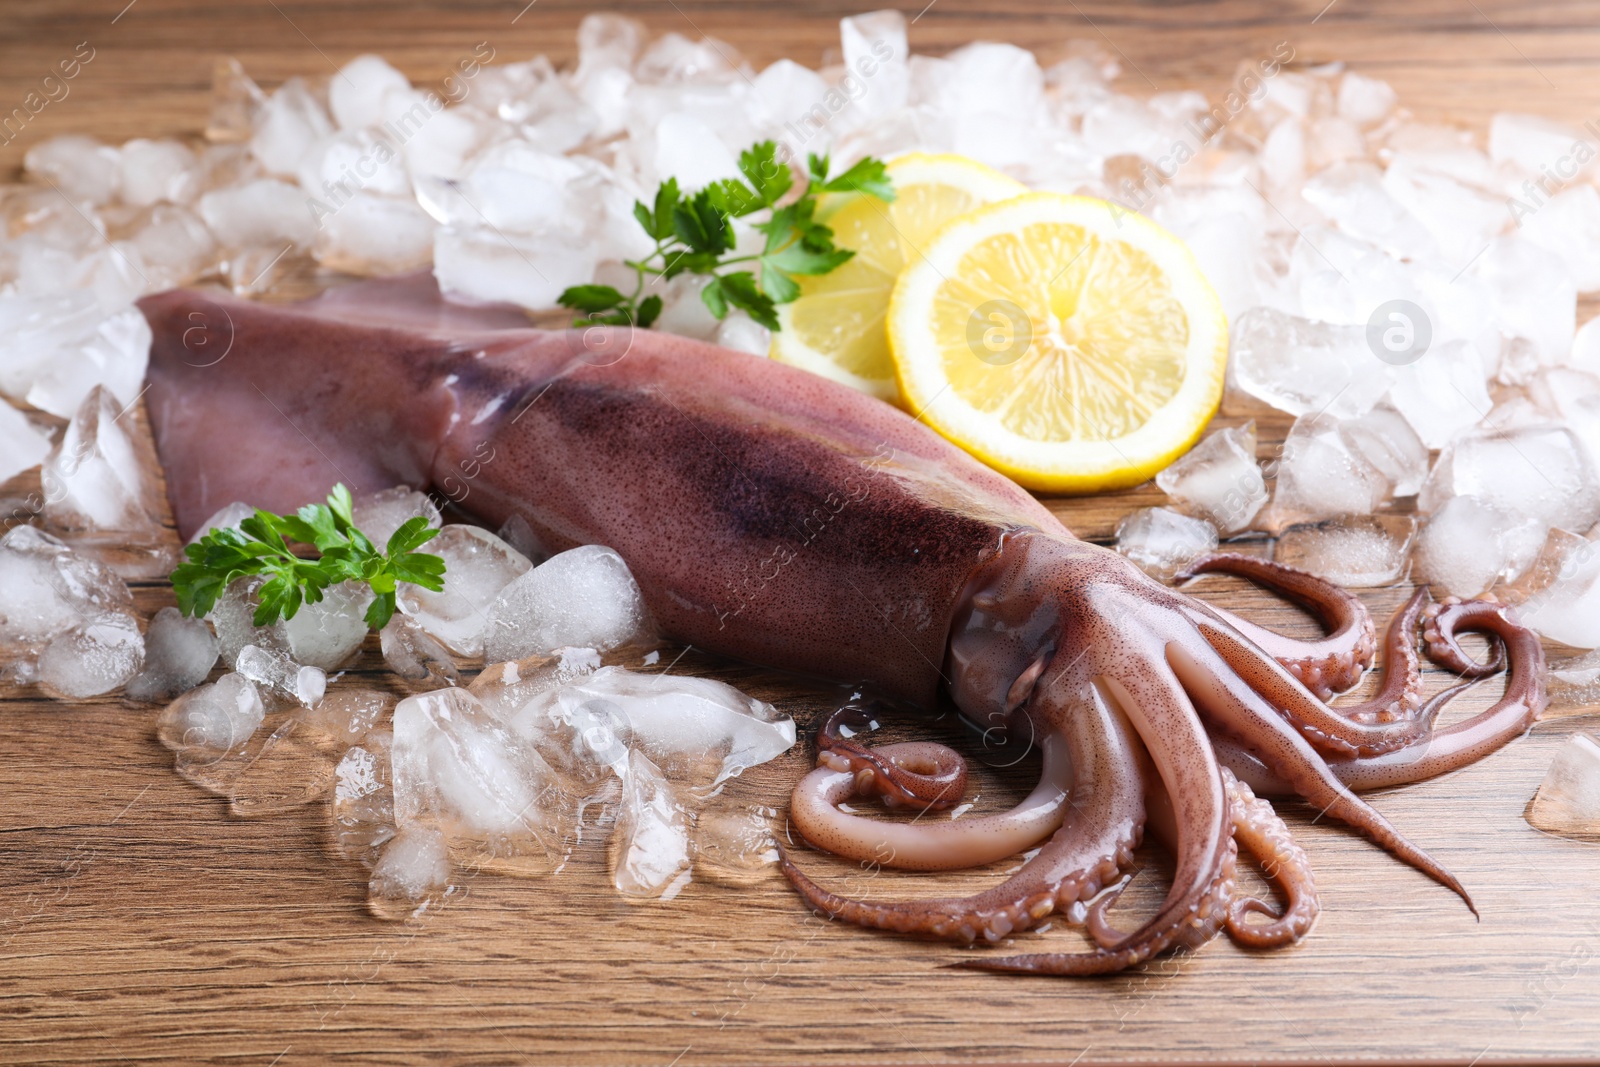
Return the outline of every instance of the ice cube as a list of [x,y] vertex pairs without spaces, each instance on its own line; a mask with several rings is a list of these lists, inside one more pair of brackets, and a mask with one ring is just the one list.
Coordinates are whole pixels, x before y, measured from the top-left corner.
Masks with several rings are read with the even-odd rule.
[[294,175],[303,157],[315,143],[333,132],[333,125],[326,111],[311,93],[303,79],[294,76],[282,84],[261,106],[255,116],[254,130],[250,140],[250,152],[270,174],[286,177]]
[[[406,165],[412,174],[448,179],[464,178],[469,170],[469,162],[487,140],[499,131],[494,124],[478,117],[472,109],[452,109],[436,113],[405,142],[402,149]],[[553,150],[547,142],[541,146]]]
[[1600,701],[1600,652],[1590,651],[1578,656],[1550,662],[1548,672],[1548,691],[1551,709],[1575,710],[1581,713]]
[[431,680],[441,684],[454,685],[459,681],[459,672],[448,650],[438,641],[405,615],[395,614],[380,632],[380,646],[385,663],[397,674],[411,681],[421,682]]
[[6,481],[25,470],[38,466],[51,451],[50,439],[42,433],[19,411],[8,403],[0,402],[0,482]]
[[1416,533],[1416,520],[1406,515],[1382,515],[1378,516],[1349,516],[1307,525],[1291,526],[1280,535],[1273,557],[1276,562],[1308,571],[1337,584],[1352,587],[1390,586],[1406,574],[1410,549]]
[[1586,293],[1600,289],[1600,192],[1590,185],[1577,185],[1558,194],[1520,219],[1521,233],[1526,240],[1545,250],[1562,265],[1570,282],[1579,293]]
[[158,468],[149,442],[131,431],[131,421],[123,421],[124,410],[106,388],[97,385],[88,393],[41,473],[47,499],[43,513],[49,523],[61,529],[82,530],[150,531],[156,526],[159,507],[145,473]]
[[267,650],[254,645],[245,645],[238,654],[236,665],[237,672],[257,684],[298,702],[307,707],[313,707],[321,700],[326,690],[326,674],[319,668],[301,665],[285,653]]
[[136,620],[131,614],[104,614],[85,621],[54,637],[41,653],[38,662],[40,684],[53,693],[67,699],[84,699],[106,693],[130,681],[139,672],[144,656],[144,643]]
[[399,588],[399,605],[421,628],[462,656],[480,656],[483,651],[483,636],[489,620],[487,609],[505,586],[531,569],[532,562],[501,539],[478,526],[448,524],[421,550],[445,559],[444,590],[436,593],[405,582]]
[[439,508],[427,494],[402,485],[358,497],[352,501],[352,518],[354,523],[378,548],[383,548],[399,527],[413,517],[424,517],[430,527],[439,527],[441,523]]
[[484,639],[484,656],[489,663],[510,660],[567,646],[591,647],[603,651],[650,639],[653,633],[642,593],[621,556],[607,546],[585,545],[559,554],[506,585],[488,609],[489,623]]
[[570,286],[590,283],[598,260],[592,244],[583,238],[561,234],[522,236],[488,228],[443,226],[436,231],[433,253],[435,274],[445,295],[471,301],[510,302],[532,310],[553,310],[560,293]]
[[405,828],[423,821],[438,824],[452,840],[488,837],[538,840],[547,829],[541,798],[552,785],[553,773],[534,749],[495,721],[467,689],[448,688],[405,698],[395,708],[392,765],[397,826]]
[[1520,573],[1532,559],[1545,534],[1542,525],[1535,520],[1511,514],[1472,497],[1462,496],[1449,499],[1430,515],[1418,536],[1413,554],[1420,577],[1452,595],[1465,598],[1482,593],[1501,578]]
[[[1565,124],[1535,115],[1500,112],[1491,117],[1488,139],[1489,153],[1496,163],[1510,163],[1530,175],[1539,176],[1546,167],[1573,156],[1574,147],[1586,142],[1581,131]],[[1590,166],[1587,162],[1578,171],[1579,175]]]
[[335,780],[332,805],[332,834],[335,847],[346,857],[373,866],[378,858],[380,848],[396,834],[390,758],[392,735],[389,730],[375,729],[343,754],[334,771]]
[[[788,131],[789,137],[798,141],[797,130],[804,134],[808,113],[820,105],[829,90],[828,84],[818,73],[789,59],[779,59],[763,70],[754,80],[755,95],[767,123],[773,126],[792,125],[796,128]],[[818,116],[810,121],[816,126]]]
[[218,638],[220,657],[225,664],[235,664],[242,648],[252,644],[269,651],[288,653],[290,644],[281,618],[260,628],[254,625],[253,616],[259,605],[258,590],[265,580],[259,577],[243,577],[235,580],[224,590],[207,616]]
[[520,734],[531,738],[545,730],[551,720],[547,713],[552,704],[543,700],[524,717],[522,713],[530,704],[600,668],[600,656],[592,650],[563,649],[550,656],[536,656],[489,665],[468,687],[492,716],[509,725]]
[[1170,496],[1181,510],[1208,520],[1225,536],[1246,529],[1268,499],[1261,470],[1255,459],[1256,445],[1255,423],[1251,421],[1242,426],[1215,431],[1156,477],[1157,485]]
[[427,266],[434,257],[434,220],[410,198],[378,197],[364,193],[351,198],[334,212],[323,217],[314,242],[315,255],[322,266],[352,274],[373,275],[397,274]]
[[1416,496],[1429,474],[1430,451],[1412,427],[1394,407],[1380,403],[1362,416],[1342,422],[1339,432],[1353,453],[1362,457],[1386,479],[1389,494],[1395,497]]
[[[1474,272],[1488,284],[1495,320],[1503,338],[1525,340],[1531,347],[1535,366],[1559,363],[1568,355],[1576,327],[1576,292],[1562,265],[1543,249],[1518,235],[1497,238],[1473,266]],[[1499,378],[1509,384],[1520,384],[1517,373],[1503,364]]]
[[697,116],[682,112],[672,112],[662,117],[654,132],[656,148],[653,161],[654,173],[662,180],[675,177],[683,189],[698,189],[721,179],[741,177],[736,157],[711,126]]
[[378,55],[362,54],[349,61],[331,79],[328,86],[329,105],[333,118],[342,130],[356,130],[378,125],[384,120],[383,101],[388,91],[410,89],[410,83],[403,74]]
[[577,31],[578,65],[575,77],[579,79],[600,69],[609,68],[631,69],[646,39],[646,29],[640,21],[613,13],[596,13],[583,16]]
[[779,855],[772,827],[777,812],[771,808],[712,801],[716,806],[697,811],[691,838],[695,874],[709,880],[732,885],[747,885],[768,866],[778,861]]
[[[1398,153],[1390,163],[1382,179],[1383,188],[1400,204],[1420,220],[1439,245],[1441,254],[1449,264],[1465,264],[1478,255],[1492,238],[1506,229],[1509,219],[1504,201],[1453,175],[1435,170],[1436,160],[1413,153]],[[1458,266],[1450,266],[1452,276],[1460,271]]]
[[1491,402],[1485,382],[1483,358],[1470,341],[1451,340],[1431,347],[1413,363],[1396,368],[1388,399],[1415,431],[1422,443],[1431,449],[1443,448],[1457,435],[1480,421],[1490,409]]
[[150,213],[146,222],[126,243],[141,265],[146,280],[153,289],[177,287],[193,281],[214,268],[217,261],[216,243],[199,217],[185,208],[169,204],[158,204]]
[[750,319],[748,315],[737,311],[732,313],[718,326],[714,342],[723,347],[764,357],[769,353],[771,346],[771,331]]
[[151,337],[149,326],[137,309],[129,308],[108,315],[91,292],[76,292],[55,296],[20,295],[0,298],[0,389],[48,413],[71,419],[95,384],[102,383],[123,403],[131,403],[139,393],[144,374]]
[[305,248],[310,245],[317,229],[311,196],[288,182],[272,178],[261,178],[239,186],[210,191],[201,197],[198,206],[199,214],[221,243],[236,248],[269,246],[281,251],[287,244]]
[[1217,550],[1217,530],[1207,521],[1187,516],[1167,508],[1143,508],[1132,512],[1120,522],[1117,528],[1117,550],[1145,570],[1160,577],[1172,577],[1200,556]]
[[241,674],[231,673],[223,676],[216,682],[202,685],[186,693],[165,708],[158,719],[158,737],[168,748],[179,751],[190,750],[218,753],[239,749],[247,743],[265,718],[265,707],[253,682]]
[[1600,375],[1600,315],[1586,322],[1576,333],[1566,362],[1570,366],[1594,375]]
[[16,526],[0,540],[0,644],[35,646],[80,623],[104,615],[126,614],[132,609],[132,598],[125,583],[109,569],[75,553],[61,541],[29,525]]
[[253,516],[256,509],[241,502],[233,502],[225,506],[202,523],[194,535],[186,544],[196,544],[207,534],[214,530],[228,528],[238,528],[242,521]]
[[611,847],[613,885],[624,897],[672,899],[690,881],[689,817],[667,779],[644,754],[635,751],[630,757]]
[[1375,125],[1393,112],[1397,99],[1396,91],[1386,82],[1351,71],[1344,74],[1340,82],[1337,97],[1337,106],[1340,116],[1364,128]]
[[1375,245],[1394,256],[1411,259],[1427,258],[1437,253],[1437,244],[1424,226],[1383,187],[1381,170],[1371,163],[1357,161],[1335,164],[1311,177],[1302,188],[1302,197],[1346,233]]
[[316,143],[302,158],[296,174],[299,183],[310,199],[310,209],[321,223],[329,214],[341,211],[348,201],[362,193],[411,199],[411,188],[401,150],[387,132],[376,133],[365,130],[345,130],[331,135]]
[[648,83],[713,85],[733,82],[738,76],[741,63],[737,52],[725,42],[709,37],[693,42],[679,33],[669,32],[654,41],[638,59],[635,72],[640,81]]
[[384,846],[369,880],[369,907],[378,918],[398,920],[414,916],[447,891],[452,869],[451,857],[446,840],[438,830],[423,826],[414,826],[399,830]]
[[1277,482],[1267,524],[1276,528],[1293,522],[1307,522],[1346,515],[1363,515],[1371,512],[1388,497],[1391,487],[1388,478],[1343,431],[1344,423],[1326,416],[1306,416],[1297,420],[1287,439],[1277,466]]
[[1298,188],[1305,179],[1307,149],[1304,127],[1300,119],[1290,116],[1279,121],[1269,132],[1262,145],[1259,161],[1263,179],[1275,190],[1290,190]]
[[1314,322],[1264,306],[1247,311],[1234,325],[1232,350],[1238,386],[1274,407],[1298,416],[1319,412],[1336,418],[1351,418],[1370,410],[1389,387],[1392,369],[1369,349],[1364,328]]
[[377,690],[356,688],[338,688],[329,692],[312,708],[297,708],[294,713],[296,720],[322,735],[347,745],[359,744],[371,732],[386,722],[396,700],[388,694]]
[[69,134],[42,141],[28,150],[24,159],[24,166],[27,173],[56,188],[71,200],[89,205],[102,205],[113,199],[118,192],[119,154],[117,149],[103,144],[96,139],[85,135]]
[[[642,674],[611,665],[579,678],[561,689],[552,713],[574,729],[576,736],[590,744],[595,729],[609,730],[617,743],[647,756],[677,783],[709,789],[789,750],[796,738],[794,722],[764,702],[755,700],[726,684],[709,679],[663,674]],[[619,776],[626,768],[614,767]]]
[[208,141],[227,143],[245,141],[251,137],[255,123],[267,101],[267,97],[245,71],[239,60],[232,56],[217,58],[213,67],[211,109],[205,132]]
[[[907,27],[905,17],[896,10],[881,10],[840,20],[841,44],[845,75],[840,88],[852,99],[856,116],[867,121],[885,116],[905,106],[909,90]],[[823,94],[818,93],[798,98],[815,104],[821,101]]]
[[135,139],[125,143],[120,150],[119,165],[119,183],[121,199],[126,203],[137,206],[149,206],[164,200],[176,204],[186,203],[195,196],[199,188],[200,174],[197,158],[192,150],[179,141]]
[[1576,648],[1600,648],[1600,570],[1600,544],[1560,529],[1552,529],[1535,559],[1512,586],[1496,588],[1495,592],[1500,598],[1513,604],[1516,620],[1543,636]]
[[141,673],[127,684],[126,694],[130,699],[152,703],[172,700],[203,682],[217,661],[219,649],[217,639],[204,619],[184,617],[176,607],[163,607],[152,619],[145,636],[145,652]]
[[1558,752],[1526,812],[1526,820],[1536,828],[1554,834],[1592,837],[1600,834],[1600,744],[1591,736],[1582,733],[1571,736]]
[[1421,510],[1431,511],[1448,496],[1471,496],[1512,515],[1534,520],[1546,528],[1553,526],[1575,532],[1587,531],[1600,517],[1600,480],[1582,442],[1569,428],[1547,424],[1473,431],[1458,438],[1438,462],[1418,503]]

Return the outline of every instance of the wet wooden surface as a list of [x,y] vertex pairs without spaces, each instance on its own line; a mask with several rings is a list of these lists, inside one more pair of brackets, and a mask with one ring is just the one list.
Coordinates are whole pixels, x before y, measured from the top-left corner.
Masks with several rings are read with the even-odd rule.
[[[383,924],[365,913],[365,872],[333,856],[321,805],[248,821],[179,778],[153,735],[153,710],[112,701],[69,707],[8,688],[0,698],[0,1062],[448,1063],[574,1062],[604,1064],[1238,1061],[1271,1062],[1573,1060],[1600,1056],[1600,846],[1542,836],[1521,813],[1556,749],[1574,729],[1600,730],[1595,714],[1553,720],[1477,768],[1378,797],[1375,804],[1472,887],[1484,919],[1477,923],[1452,895],[1295,804],[1280,805],[1315,862],[1326,911],[1312,937],[1292,950],[1254,955],[1218,941],[1194,955],[1093,982],[1019,978],[945,970],[964,950],[876,935],[809,917],[775,873],[740,886],[694,882],[671,904],[627,905],[607,887],[602,853],[580,854],[560,876],[532,881],[463,871],[447,905],[408,925]],[[1052,56],[1085,39],[1123,56],[1125,86],[1221,90],[1237,65],[1288,39],[1303,62],[1339,59],[1392,81],[1420,117],[1478,124],[1503,107],[1585,120],[1600,113],[1600,4],[1433,0],[1422,3],[1196,3],[1183,6],[938,0],[911,5],[913,47],[936,52],[977,37],[1018,41]],[[567,59],[584,5],[550,0],[460,4],[11,0],[0,9],[0,112],[18,105],[51,65],[88,39],[96,53],[63,100],[50,103],[0,154],[5,167],[45,136],[77,130],[115,139],[198,130],[214,55],[236,53],[262,81],[326,72],[360,50],[387,54],[416,79],[435,78],[484,39],[506,60],[541,51]],[[834,42],[837,8],[813,3],[665,2],[628,5],[658,30],[719,35],[759,64],[784,54],[814,64]],[[810,855],[806,863],[856,893],[880,897],[965,891],[997,880],[1000,870],[937,877],[862,872]],[[680,668],[716,672],[777,703],[806,726],[837,697],[834,690],[690,656]],[[1103,539],[1126,510],[1160,499],[1148,488],[1055,506],[1084,535]],[[1204,594],[1269,624],[1311,632],[1298,613],[1228,580],[1209,579]],[[736,796],[779,806],[807,761],[800,749],[736,782]],[[1026,789],[1027,765],[979,775],[979,810],[1002,806]],[[1161,893],[1162,857],[1147,852],[1128,910],[1151,906]],[[1061,928],[1015,940],[1015,950],[1073,947],[1079,935]],[[955,736],[947,721],[896,725],[903,736]],[[1404,586],[1366,595],[1380,617],[1404,600]],[[170,602],[170,592],[153,583],[137,590],[145,609]],[[1287,429],[1280,419],[1262,421],[1264,456]],[[355,672],[380,676],[371,648]],[[1466,702],[1480,707],[1495,695],[1490,685]]]

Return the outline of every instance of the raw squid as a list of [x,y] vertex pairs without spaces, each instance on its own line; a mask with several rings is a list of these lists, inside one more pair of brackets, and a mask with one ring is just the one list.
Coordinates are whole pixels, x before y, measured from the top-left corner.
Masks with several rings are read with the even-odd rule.
[[[811,906],[862,925],[961,941],[998,941],[1061,911],[1083,917],[1096,947],[1075,953],[967,957],[966,967],[1079,975],[1117,970],[1174,947],[1194,947],[1224,928],[1246,945],[1279,945],[1304,935],[1317,915],[1315,888],[1305,856],[1259,792],[1294,793],[1470,901],[1459,882],[1351,790],[1426,778],[1472,761],[1524,731],[1544,705],[1539,644],[1491,602],[1428,604],[1420,592],[1388,628],[1385,691],[1363,706],[1332,708],[1320,698],[1358,679],[1377,649],[1371,621],[1356,598],[1287,567],[1222,555],[1200,568],[1239,572],[1307,603],[1330,623],[1328,638],[1302,643],[1262,629],[1151,579],[1113,552],[1075,539],[1036,499],[893,407],[802,371],[676,336],[623,329],[536,331],[513,309],[450,307],[426,275],[345,287],[300,305],[272,306],[198,292],[172,291],[143,301],[154,332],[148,407],[182,535],[234,499],[281,511],[318,499],[338,480],[361,492],[403,483],[434,488],[492,527],[520,517],[550,551],[603,542],[626,558],[664,632],[677,640],[754,663],[870,685],[888,697],[929,706],[945,696],[978,727],[1030,738],[1043,755],[1041,784],[1014,809],[973,819],[899,822],[840,811],[846,797],[871,793],[908,806],[954,804],[965,784],[960,756],[931,742],[873,748],[824,728],[817,767],[795,790],[792,822],[815,846],[896,867],[965,868],[1043,845],[1012,878],[976,896],[916,902],[864,902],[829,893],[784,856],[782,869]],[[1439,701],[1420,701],[1417,628],[1441,662],[1482,674],[1455,642],[1459,629],[1489,633],[1512,671],[1505,698],[1473,721],[1434,731]],[[1130,933],[1114,928],[1106,912],[1147,825],[1176,852],[1175,880],[1159,911]],[[1288,904],[1281,913],[1237,890],[1234,868],[1241,848],[1274,877]]]

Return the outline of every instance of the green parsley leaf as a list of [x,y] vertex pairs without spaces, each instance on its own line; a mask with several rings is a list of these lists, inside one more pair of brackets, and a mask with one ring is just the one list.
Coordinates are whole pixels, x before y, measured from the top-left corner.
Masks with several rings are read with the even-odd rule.
[[[351,494],[343,484],[334,486],[326,504],[308,505],[292,515],[276,515],[259,509],[236,528],[213,530],[184,550],[186,558],[170,575],[181,612],[192,617],[208,614],[233,580],[254,575],[266,578],[257,591],[258,607],[252,619],[257,627],[293,617],[305,603],[319,603],[327,586],[344,581],[365,582],[376,596],[366,615],[369,624],[381,629],[395,613],[397,584],[403,580],[437,592],[443,589],[444,559],[415,551],[439,533],[420,517],[411,518],[394,532],[381,553],[353,522]],[[318,557],[304,558],[291,549],[290,541],[316,549]]]

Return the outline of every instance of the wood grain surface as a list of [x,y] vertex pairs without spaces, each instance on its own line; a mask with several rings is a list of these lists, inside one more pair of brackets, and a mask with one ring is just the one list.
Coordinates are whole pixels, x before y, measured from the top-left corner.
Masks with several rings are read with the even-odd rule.
[[[445,906],[405,925],[379,922],[365,912],[365,872],[332,854],[324,805],[248,820],[178,777],[153,734],[153,710],[114,701],[68,706],[9,688],[0,693],[0,1062],[457,1063],[713,1064],[758,1063],[1551,1061],[1600,1059],[1600,845],[1540,835],[1521,816],[1553,753],[1572,731],[1600,727],[1594,713],[1555,719],[1474,769],[1376,797],[1375,806],[1457,872],[1478,899],[1479,923],[1447,892],[1295,803],[1280,805],[1314,860],[1325,912],[1312,937],[1292,950],[1255,954],[1218,940],[1196,954],[1094,981],[1023,978],[947,970],[965,950],[878,935],[809,916],[774,871],[739,886],[696,881],[671,903],[626,904],[608,887],[603,853],[582,853],[558,876],[530,881],[465,870]],[[1503,108],[1584,120],[1600,114],[1600,4],[1499,0],[1117,3],[1108,0],[918,0],[912,46],[937,53],[978,37],[1019,42],[1051,56],[1084,39],[1122,57],[1129,91],[1192,86],[1215,96],[1239,64],[1288,39],[1303,63],[1338,60],[1391,81],[1419,117],[1477,126]],[[284,0],[7,0],[0,8],[0,114],[16,106],[44,73],[86,39],[96,52],[65,99],[52,103],[0,153],[0,166],[16,167],[28,145],[73,130],[113,139],[199,131],[214,58],[233,53],[263,82],[325,73],[362,50],[386,54],[416,80],[434,79],[484,39],[506,60],[541,52],[566,61],[586,5],[559,0],[448,3]],[[835,46],[839,5],[669,0],[624,5],[659,31],[717,35],[758,65],[783,55],[816,64]],[[809,725],[839,696],[836,690],[690,654],[679,668],[728,677]],[[997,881],[1002,869],[936,877],[861,871],[806,853],[806,866],[858,893],[884,898],[965,890]],[[1051,503],[1084,536],[1105,539],[1122,513],[1161,498],[1150,486],[1102,498]],[[1299,613],[1229,579],[1208,579],[1201,592],[1272,626],[1311,632]],[[734,797],[780,806],[808,760],[804,746],[736,782]],[[979,774],[979,810],[1002,807],[1027,789],[1028,765]],[[1159,898],[1165,861],[1147,849],[1123,918]],[[1080,936],[1062,928],[1014,939],[1016,951],[1077,947]],[[895,725],[899,736],[958,736],[947,719]],[[1366,597],[1380,617],[1405,599],[1401,586]],[[381,660],[370,646],[353,672],[382,684]],[[159,582],[136,589],[148,611],[172,600]],[[1283,419],[1262,419],[1264,456],[1284,435]],[[1480,708],[1495,696],[1492,684],[1464,702]]]

